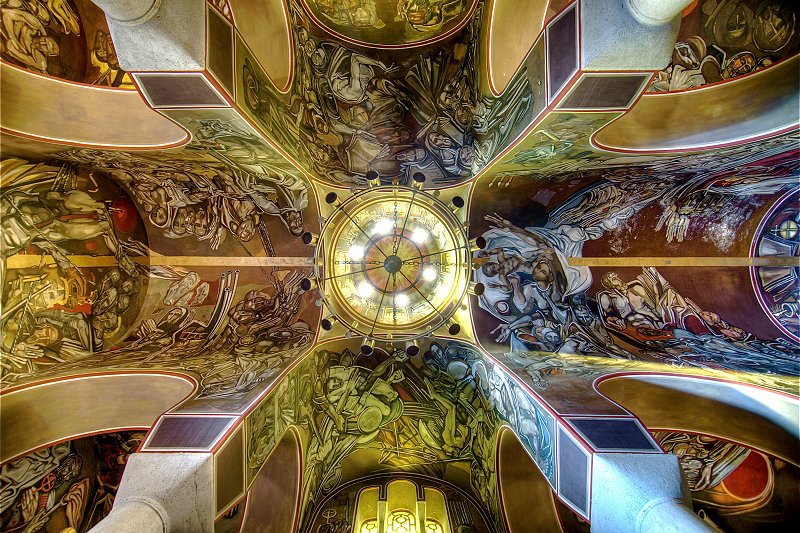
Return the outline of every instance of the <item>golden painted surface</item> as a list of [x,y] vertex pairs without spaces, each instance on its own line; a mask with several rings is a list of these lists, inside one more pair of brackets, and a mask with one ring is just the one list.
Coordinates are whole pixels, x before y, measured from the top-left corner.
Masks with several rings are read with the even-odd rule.
[[[232,257],[173,256],[153,255],[148,257],[138,257],[132,259],[134,263],[147,265],[204,266],[238,267],[245,266],[309,266],[309,257],[260,257],[256,256]],[[35,267],[39,265],[48,266],[55,265],[56,261],[52,256],[26,255],[16,255],[8,258],[5,268],[12,269],[18,269]],[[70,260],[76,267],[107,267],[116,266],[118,262],[115,257],[105,256],[71,255]]]
[[[621,376],[601,382],[598,386],[599,391],[626,408],[639,417],[646,427],[667,429],[712,435],[759,449],[796,465],[800,464],[800,451],[797,446],[796,434],[770,420],[765,414],[783,419],[790,425],[797,427],[797,399],[767,391],[726,384],[718,388],[719,399],[712,399],[708,393],[691,394],[687,392],[688,385],[676,386],[672,381],[650,381],[649,376]],[[761,412],[754,412],[740,406],[742,402],[734,397],[739,394],[752,398],[751,403],[760,402]]]
[[625,266],[629,267],[634,266],[640,267],[653,266],[698,267],[720,266],[729,267],[736,267],[765,266],[771,267],[780,266],[798,266],[799,260],[795,257],[777,257],[773,256],[752,258],[746,257],[572,257],[568,258],[568,265],[573,266]]
[[[627,114],[600,130],[593,138],[598,145],[613,150],[625,150],[648,151],[669,149],[676,150],[720,145],[774,132],[798,124],[797,104],[800,81],[800,56],[796,56],[775,66],[737,80],[696,90],[664,94],[645,94]],[[786,113],[776,113],[780,109],[785,109]]]
[[293,51],[290,41],[289,24],[287,17],[288,9],[285,4],[284,0],[230,0],[230,4],[235,20],[237,29],[247,43],[258,62],[265,70],[270,79],[279,90],[285,88],[290,79],[292,69]]
[[0,417],[2,421],[1,452],[0,462],[53,442],[82,434],[111,431],[118,428],[135,428],[150,427],[159,415],[185,398],[195,389],[194,383],[188,379],[172,375],[141,373],[131,373],[72,378],[13,391],[3,395],[0,404]]
[[490,9],[490,24],[487,28],[488,32],[488,64],[487,74],[495,92],[499,94],[504,90],[527,56],[543,27],[550,0],[519,0],[512,2],[493,0]]
[[127,148],[156,148],[183,144],[190,139],[184,130],[150,109],[137,92],[97,88],[78,85],[36,75],[2,63],[1,69],[3,82],[0,109],[3,130],[57,142],[98,147]]

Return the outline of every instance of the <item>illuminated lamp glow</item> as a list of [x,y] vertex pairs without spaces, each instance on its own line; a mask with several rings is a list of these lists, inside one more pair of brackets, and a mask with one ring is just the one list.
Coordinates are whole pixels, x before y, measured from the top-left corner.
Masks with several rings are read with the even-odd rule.
[[364,246],[354,245],[349,248],[348,256],[353,260],[359,260],[363,258],[364,252]]
[[393,226],[393,222],[389,219],[384,219],[379,220],[376,224],[374,230],[377,233],[384,235],[390,232]]
[[411,236],[411,240],[418,244],[425,242],[428,238],[429,234],[425,229],[421,228],[416,228]]
[[397,294],[395,297],[395,304],[402,307],[407,306],[409,303],[409,299],[408,295],[404,294],[400,293],[402,294]]
[[367,281],[363,281],[357,285],[357,291],[360,296],[364,298],[368,298],[373,294],[374,290],[371,284]]
[[433,281],[437,278],[437,274],[436,270],[432,267],[428,267],[423,270],[422,275],[423,279],[427,281]]

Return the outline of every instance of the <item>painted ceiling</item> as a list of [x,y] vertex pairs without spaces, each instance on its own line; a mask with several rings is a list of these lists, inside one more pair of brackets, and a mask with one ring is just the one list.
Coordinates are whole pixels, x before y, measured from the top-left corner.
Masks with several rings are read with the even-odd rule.
[[[107,512],[119,481],[111,463],[141,444],[143,450],[183,449],[163,436],[177,420],[214,425],[220,440],[201,445],[241,464],[240,477],[217,485],[215,514],[220,532],[252,511],[239,505],[246,493],[261,487],[267,461],[292,430],[303,446],[300,527],[322,532],[323,516],[344,517],[364,476],[402,473],[443,492],[494,531],[507,530],[499,487],[517,487],[497,469],[503,432],[511,431],[529,456],[565,531],[587,530],[589,498],[560,484],[560,446],[569,438],[582,461],[601,448],[575,419],[627,422],[646,451],[661,448],[680,457],[697,507],[726,532],[785,526],[797,520],[797,438],[751,426],[727,428],[722,410],[703,421],[657,415],[655,407],[615,400],[614,378],[630,374],[665,375],[758,388],[796,401],[800,371],[800,164],[798,160],[798,8],[788,1],[699,0],[683,10],[672,53],[660,66],[642,70],[585,68],[583,2],[519,2],[519,12],[493,0],[376,0],[208,1],[202,9],[203,69],[157,68],[129,73],[120,64],[132,43],[116,39],[100,8],[87,0],[3,0],[1,193],[3,451],[1,530],[85,531]],[[488,244],[473,254],[473,279],[487,289],[459,309],[460,334],[435,331],[415,357],[382,345],[371,358],[359,353],[360,340],[318,327],[326,313],[319,290],[302,290],[302,281],[315,275],[314,250],[299,239],[304,232],[319,233],[327,192],[345,197],[366,185],[371,170],[383,185],[408,186],[416,172],[426,176],[425,190],[444,199],[460,194],[468,204],[455,214],[473,239],[481,235]],[[76,429],[72,408],[81,410],[82,426]],[[31,504],[35,492],[53,496]]]

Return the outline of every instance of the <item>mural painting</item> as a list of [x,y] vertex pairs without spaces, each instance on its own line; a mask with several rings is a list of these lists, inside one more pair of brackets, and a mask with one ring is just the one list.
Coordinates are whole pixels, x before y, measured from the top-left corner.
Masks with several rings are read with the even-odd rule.
[[78,358],[110,346],[124,337],[136,319],[147,284],[144,268],[134,260],[147,252],[145,231],[132,200],[120,186],[107,178],[79,170],[75,165],[32,164],[19,159],[7,159],[2,162],[3,187],[0,196],[2,211],[2,288],[3,374],[30,373]]
[[[639,173],[649,173],[656,176],[683,174],[709,178],[729,173],[736,174],[738,167],[756,165],[760,161],[769,164],[770,158],[791,159],[790,154],[797,153],[798,133],[794,131],[764,140],[720,148],[716,150],[677,155],[660,155],[643,153],[635,156],[606,151],[598,148],[593,144],[593,138],[608,122],[617,117],[620,113],[602,112],[588,112],[574,113],[552,112],[506,155],[491,165],[486,174],[492,176],[495,186],[503,188],[517,179],[531,177],[557,183],[580,178],[582,172],[601,170],[616,170],[623,175],[633,166]],[[751,168],[750,183],[755,182],[759,178],[769,178],[764,186],[774,185],[777,178],[764,174],[765,168]],[[748,187],[743,187],[742,192],[747,191]]]
[[241,58],[237,75],[241,104],[275,141],[316,176],[332,183],[362,183],[368,170],[377,171],[385,183],[397,178],[402,185],[416,172],[421,172],[435,185],[449,185],[469,178],[518,135],[531,116],[532,99],[530,84],[523,69],[514,79],[501,99],[483,97],[478,90],[477,67],[480,8],[468,27],[452,40],[449,47],[417,54],[396,51],[384,57],[369,57],[335,42],[318,38],[300,8],[292,5],[291,18],[296,30],[293,35],[296,50],[295,83],[288,96],[276,91],[240,38],[237,42],[237,58]]
[[314,17],[315,21],[335,34],[340,34],[345,38],[375,45],[411,45],[424,43],[457,30],[464,24],[477,0],[357,0],[353,1],[333,0],[300,0],[304,8]]
[[792,531],[800,493],[799,489],[800,471],[797,466],[741,445],[717,439],[712,436],[672,431],[654,431],[653,435],[666,452],[677,456],[686,475],[695,509],[708,521],[725,531],[740,532],[768,529],[772,531]]
[[[172,116],[192,131],[194,139],[188,147],[170,152],[132,153],[82,149],[62,152],[46,163],[35,164],[14,158],[3,161],[3,296],[3,386],[40,377],[99,368],[157,368],[183,370],[200,378],[202,399],[246,404],[259,386],[282,371],[313,342],[319,313],[309,294],[304,296],[299,282],[311,272],[307,268],[281,266],[280,260],[264,263],[258,258],[303,258],[311,252],[298,238],[305,230],[319,231],[314,202],[309,200],[309,182],[228,110],[206,110],[199,116],[194,111],[173,111]],[[240,258],[239,267],[208,266],[208,257],[219,254]]]
[[[747,256],[752,235],[771,198],[784,193],[797,198],[798,168],[790,154],[715,173],[655,173],[652,168],[583,172],[564,184],[560,178],[539,181],[535,187],[520,181],[502,190],[503,200],[495,200],[491,210],[473,211],[471,229],[487,238],[487,249],[475,253],[480,266],[475,278],[488,288],[478,299],[475,320],[481,343],[493,353],[542,352],[650,360],[677,366],[716,368],[792,376],[800,375],[797,345],[768,322],[762,312],[758,318],[741,306],[749,300],[757,307],[755,294],[698,292],[697,269],[653,266],[629,267],[623,258],[641,256],[702,257]],[[705,270],[702,286],[750,286],[746,268],[734,267]],[[490,179],[473,197],[474,206],[488,205],[483,195],[497,195]],[[618,258],[617,266],[589,266],[579,258]]]
[[221,14],[227,19],[233,23],[233,17],[231,8],[228,0],[208,0],[209,3]]
[[798,51],[797,31],[800,14],[796,5],[787,0],[701,0],[693,10],[682,19],[681,27],[670,64],[656,76],[649,89],[651,93],[691,89],[712,83],[736,78],[768,67],[777,61],[789,57]]
[[137,450],[145,436],[145,432],[120,432],[99,435],[65,442],[42,449],[6,463],[0,467],[0,530],[8,532],[85,533],[106,516],[111,510],[128,456]]
[[90,84],[135,89],[126,71],[121,70],[103,12],[89,0],[2,0],[2,24],[0,28],[0,56],[5,61],[32,71],[65,80]]
[[321,349],[302,361],[248,417],[247,478],[251,481],[287,427],[293,424],[304,429],[309,438],[304,454],[303,509],[310,509],[341,484],[369,473],[392,472],[416,473],[453,482],[472,492],[487,506],[495,520],[499,519],[495,464],[497,432],[503,424],[512,428],[549,482],[554,484],[554,417],[503,369],[467,345],[452,342],[445,344],[434,342],[424,355],[409,359],[402,350],[366,357],[348,348],[332,351]]

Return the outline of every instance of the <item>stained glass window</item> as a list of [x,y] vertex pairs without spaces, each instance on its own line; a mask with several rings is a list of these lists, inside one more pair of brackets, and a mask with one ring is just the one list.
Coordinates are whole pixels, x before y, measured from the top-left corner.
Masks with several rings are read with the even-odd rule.
[[387,525],[387,533],[414,533],[416,530],[416,526],[415,515],[408,511],[402,510],[392,511],[388,518]]
[[444,533],[443,526],[438,522],[434,520],[426,520],[425,529],[425,533]]
[[372,519],[364,522],[362,524],[360,533],[376,533],[378,530],[378,523],[376,519]]

